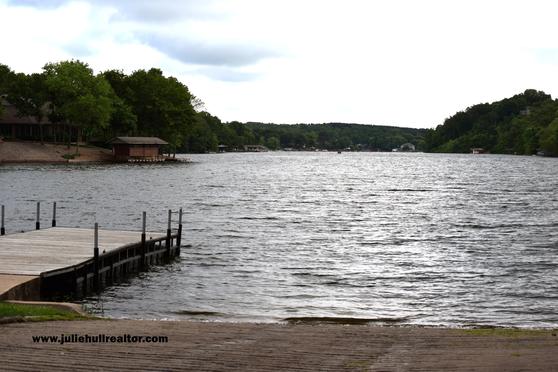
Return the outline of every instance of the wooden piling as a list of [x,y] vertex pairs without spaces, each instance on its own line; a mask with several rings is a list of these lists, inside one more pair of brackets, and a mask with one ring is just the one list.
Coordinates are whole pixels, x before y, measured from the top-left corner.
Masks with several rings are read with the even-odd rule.
[[140,265],[141,269],[145,269],[146,265],[146,214],[145,210],[142,214],[142,224],[141,245],[141,254]]
[[166,241],[166,256],[167,260],[170,260],[171,237],[171,227],[172,211],[170,208],[168,211],[168,223]]
[[54,202],[53,205],[53,212],[52,223],[52,227],[56,227],[56,202]]
[[95,292],[98,293],[100,289],[99,274],[99,258],[98,237],[98,223],[95,223],[94,232],[94,284],[93,282]]
[[182,213],[182,208],[179,209],[179,214],[178,231],[176,241],[176,256],[180,256],[181,241],[182,235],[182,217],[183,211]]
[[1,207],[1,217],[0,234],[1,236],[5,235],[5,226],[4,222],[5,216],[5,207],[3,204]]
[[36,213],[36,230],[40,230],[40,202],[37,202]]

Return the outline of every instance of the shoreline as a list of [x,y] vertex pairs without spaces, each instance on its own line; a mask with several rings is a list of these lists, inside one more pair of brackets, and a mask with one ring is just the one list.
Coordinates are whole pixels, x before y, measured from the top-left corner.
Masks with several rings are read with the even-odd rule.
[[75,144],[68,148],[66,144],[43,143],[32,141],[4,141],[0,140],[0,165],[36,164],[37,165],[92,165],[99,164],[103,165],[120,164],[159,164],[189,163],[192,161],[187,158],[172,158],[164,155],[164,161],[138,160],[121,161],[115,160],[111,150],[86,144],[80,144],[79,155],[75,155]]
[[541,326],[533,325],[524,325],[474,324],[476,323],[460,324],[410,323],[386,320],[379,320],[364,318],[345,318],[341,317],[329,320],[330,317],[316,317],[316,319],[311,320],[288,318],[255,318],[251,319],[247,317],[198,317],[144,317],[108,316],[97,313],[86,311],[89,316],[95,317],[101,319],[120,321],[149,321],[172,322],[190,322],[236,324],[286,325],[314,325],[318,326],[325,325],[354,326],[386,327],[395,328],[425,328],[455,330],[486,330],[535,331],[558,331],[558,325]]
[[[265,324],[181,321],[115,320],[98,320],[15,323],[0,325],[0,352],[4,357],[4,367],[8,369],[80,369],[95,365],[100,369],[213,370],[275,370],[282,369],[325,370],[550,370],[558,364],[556,331],[523,331],[502,332],[495,330],[466,330],[422,327],[322,324]],[[118,342],[114,343],[75,342],[59,343],[33,342],[32,336],[60,336],[60,334],[82,336],[119,335],[167,337],[167,343]],[[51,358],[54,352],[58,358]]]
[[[71,312],[81,316],[87,317],[91,320],[154,322],[182,322],[228,324],[265,325],[282,325],[297,326],[301,325],[320,326],[357,326],[399,328],[419,328],[449,330],[476,331],[511,332],[558,332],[558,325],[548,326],[522,326],[487,324],[430,324],[408,323],[402,318],[371,318],[318,316],[306,317],[297,317],[260,319],[243,317],[236,318],[232,317],[227,318],[213,317],[209,318],[205,317],[196,318],[195,316],[186,318],[144,318],[114,317],[101,315],[92,311],[79,302],[66,302],[42,300],[17,300],[7,299],[0,302],[36,306],[46,306]],[[0,317],[0,321],[4,320],[3,324],[10,324],[9,320]],[[200,315],[211,315],[201,310]],[[22,322],[19,318],[16,322]]]
[[0,164],[71,164],[94,163],[109,163],[113,162],[111,150],[92,146],[84,144],[80,146],[80,155],[75,157],[75,146],[68,147],[64,144],[42,143],[33,141],[0,141]]

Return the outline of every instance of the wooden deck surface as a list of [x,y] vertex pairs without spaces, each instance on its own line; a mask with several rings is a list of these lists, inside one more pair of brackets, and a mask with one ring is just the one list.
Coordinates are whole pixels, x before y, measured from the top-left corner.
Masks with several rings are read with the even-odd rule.
[[6,292],[12,288],[20,285],[29,281],[37,278],[37,276],[19,275],[8,275],[0,274],[0,296],[5,292]]
[[[10,234],[0,237],[0,274],[23,275],[36,276],[48,271],[60,269],[78,264],[93,257],[93,250],[94,230],[90,229],[57,227],[21,233]],[[129,244],[141,242],[141,232],[104,230],[99,229],[99,253],[108,252]],[[147,239],[164,237],[163,234],[155,233],[146,233]]]

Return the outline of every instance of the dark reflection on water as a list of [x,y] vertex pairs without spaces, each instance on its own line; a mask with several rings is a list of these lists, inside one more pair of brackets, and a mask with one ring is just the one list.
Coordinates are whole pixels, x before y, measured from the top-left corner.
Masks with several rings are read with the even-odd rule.
[[[558,196],[558,160],[530,157],[454,155],[348,153],[271,153],[263,154],[226,154],[190,156],[196,163],[184,165],[108,166],[0,166],[1,201],[7,205],[9,231],[33,228],[34,200],[59,201],[59,223],[66,226],[90,226],[96,221],[109,228],[139,229],[142,209],[148,212],[150,229],[165,230],[165,208],[186,208],[184,241],[192,246],[183,250],[181,260],[165,267],[158,267],[124,284],[107,289],[99,300],[88,301],[91,308],[113,317],[266,321],[293,318],[307,319],[344,317],[401,321],[414,324],[466,325],[477,324],[558,327]],[[43,207],[46,224],[48,206]]]

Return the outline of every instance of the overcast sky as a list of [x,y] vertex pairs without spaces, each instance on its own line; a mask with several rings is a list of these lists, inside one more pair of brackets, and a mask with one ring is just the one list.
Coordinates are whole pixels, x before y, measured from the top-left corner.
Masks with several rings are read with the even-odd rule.
[[93,0],[77,1],[55,0],[0,0],[0,62],[19,72],[39,72],[45,63],[71,59],[86,61],[96,72],[117,68],[129,72],[158,66],[167,75],[175,76],[190,88],[191,92],[203,100],[208,111],[224,120],[299,123],[346,122],[417,127],[434,127],[457,111],[477,103],[498,100],[532,88],[558,95],[558,6],[556,1],[440,0],[156,0]]

